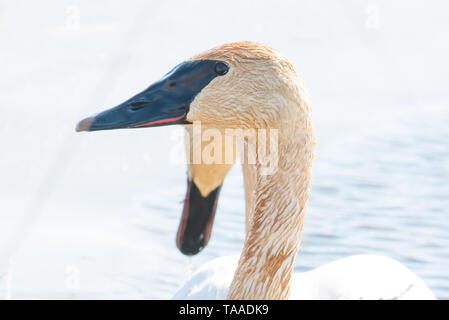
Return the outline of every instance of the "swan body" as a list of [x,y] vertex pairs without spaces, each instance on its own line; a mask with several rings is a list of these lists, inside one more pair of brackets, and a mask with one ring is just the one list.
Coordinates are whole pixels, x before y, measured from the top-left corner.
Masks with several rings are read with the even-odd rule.
[[187,255],[197,254],[206,246],[211,234],[220,188],[229,170],[237,160],[232,152],[240,139],[243,146],[241,155],[246,198],[246,236],[240,258],[220,258],[203,266],[175,297],[246,299],[286,299],[291,298],[358,299],[433,298],[425,284],[398,262],[380,256],[355,256],[339,260],[303,274],[292,274],[300,244],[312,181],[312,166],[315,155],[315,137],[312,121],[311,103],[303,82],[290,62],[277,49],[255,42],[237,42],[220,46],[196,55],[180,64],[162,78],[140,93],[115,107],[83,120],[77,125],[77,131],[90,131],[129,128],[138,128],[177,124],[185,126],[188,167],[188,187],[176,243],[181,252]]
[[[412,300],[416,299],[423,300],[433,300],[435,297],[424,281],[402,264],[394,259],[379,255],[362,254],[342,258],[326,264],[310,271],[293,274],[290,300]],[[214,300],[226,299],[233,276],[240,256],[232,255],[216,258],[202,265],[197,270],[174,295],[173,299],[182,300],[199,299]]]

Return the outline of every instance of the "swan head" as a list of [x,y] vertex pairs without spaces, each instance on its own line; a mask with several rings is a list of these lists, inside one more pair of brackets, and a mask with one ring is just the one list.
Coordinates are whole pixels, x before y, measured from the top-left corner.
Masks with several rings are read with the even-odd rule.
[[277,127],[299,110],[291,110],[291,100],[298,101],[304,100],[299,84],[299,79],[292,65],[274,48],[255,42],[237,42],[220,46],[194,56],[178,65],[159,80],[152,84],[148,88],[115,107],[80,121],[75,131],[89,131],[162,126],[177,124],[190,124],[198,120],[203,124],[229,128],[246,128]]
[[[190,123],[197,121],[203,124],[221,128],[278,128],[283,123],[292,119],[292,115],[307,111],[298,109],[296,102],[301,102],[307,99],[300,80],[292,65],[280,52],[273,48],[257,42],[238,42],[223,45],[199,54],[189,59],[189,61],[208,60],[219,61],[229,67],[225,75],[216,78],[212,81],[195,97],[190,106],[186,119]],[[302,106],[307,109],[307,102]]]
[[[307,118],[300,115],[309,112],[306,94],[291,63],[274,48],[255,42],[237,42],[223,45],[196,55],[178,65],[159,80],[152,84],[146,89],[117,106],[80,121],[76,127],[76,131],[90,131],[163,126],[178,124],[186,125],[187,132],[191,131],[191,124],[200,123],[203,127],[223,129],[291,128],[286,123]],[[208,243],[214,218],[220,187],[232,164],[189,164],[188,189],[182,217],[177,237],[177,246],[184,254],[193,255],[202,250]]]

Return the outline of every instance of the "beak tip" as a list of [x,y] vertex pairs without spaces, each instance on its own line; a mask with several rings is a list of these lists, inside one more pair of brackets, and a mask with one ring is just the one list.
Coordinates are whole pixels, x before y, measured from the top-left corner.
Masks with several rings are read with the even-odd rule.
[[94,120],[94,117],[90,117],[85,119],[84,119],[80,121],[77,125],[75,129],[76,132],[89,131]]

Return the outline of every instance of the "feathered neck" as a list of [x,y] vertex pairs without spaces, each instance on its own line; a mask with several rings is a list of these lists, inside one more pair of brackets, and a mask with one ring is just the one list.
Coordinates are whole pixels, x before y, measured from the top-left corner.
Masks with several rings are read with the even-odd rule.
[[260,163],[243,165],[247,211],[247,231],[243,250],[228,295],[228,299],[289,299],[291,282],[295,259],[299,248],[312,178],[312,164],[314,157],[315,139],[310,116],[310,110],[307,105],[307,109],[292,115],[288,125],[283,124],[279,129],[278,140],[278,165],[271,174],[266,175],[262,174],[262,168]]

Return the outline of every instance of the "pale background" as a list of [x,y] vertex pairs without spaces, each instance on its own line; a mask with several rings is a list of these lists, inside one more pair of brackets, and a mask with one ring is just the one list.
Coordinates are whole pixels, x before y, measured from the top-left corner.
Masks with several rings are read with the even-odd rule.
[[296,264],[296,271],[304,271],[341,257],[359,253],[379,253],[398,259],[424,279],[439,298],[449,298],[449,99],[448,92],[449,22],[447,1],[306,0],[298,1],[99,1],[3,1],[0,8],[0,298],[170,298],[191,272],[204,262],[221,255],[239,253],[244,235],[244,200],[240,168],[236,167],[224,183],[211,242],[202,253],[190,260],[177,251],[174,240],[185,191],[185,166],[173,163],[173,145],[179,146],[179,128],[128,130],[80,134],[74,131],[75,124],[83,117],[115,105],[145,88],[187,57],[216,45],[238,40],[256,40],[272,45],[289,57],[305,81],[314,102],[314,120],[318,141],[314,181],[302,245]]

